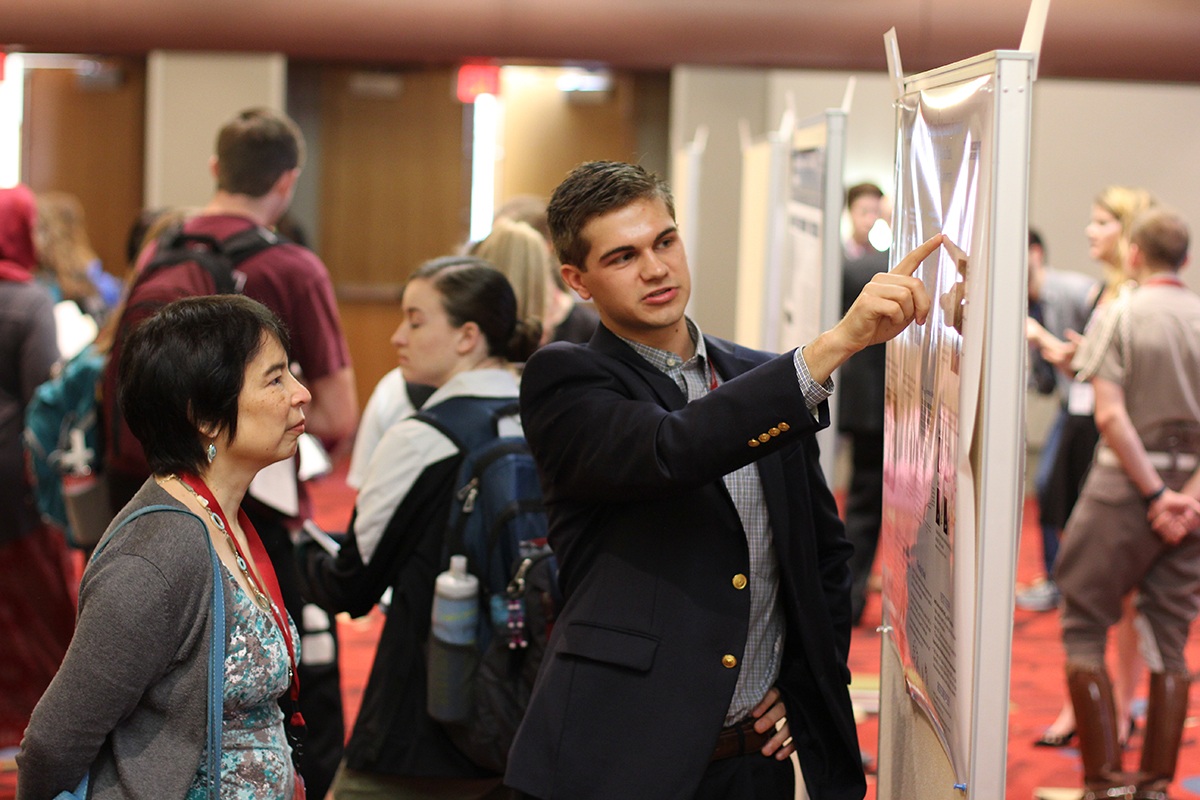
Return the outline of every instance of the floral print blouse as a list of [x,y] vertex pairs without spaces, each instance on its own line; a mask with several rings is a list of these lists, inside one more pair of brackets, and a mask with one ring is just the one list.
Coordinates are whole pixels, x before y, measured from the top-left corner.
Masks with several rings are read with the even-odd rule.
[[[289,659],[286,644],[271,614],[260,609],[223,565],[227,601],[233,604],[233,624],[227,632],[224,678],[220,799],[225,800],[285,800],[292,797],[295,774],[278,700],[289,688]],[[202,756],[198,770],[186,800],[206,800],[207,759]],[[289,617],[289,623],[299,659],[299,636]]]

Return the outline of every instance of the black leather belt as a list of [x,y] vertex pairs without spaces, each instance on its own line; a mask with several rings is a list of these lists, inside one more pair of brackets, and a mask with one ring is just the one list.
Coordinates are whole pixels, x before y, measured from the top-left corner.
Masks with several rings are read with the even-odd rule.
[[755,719],[749,719],[738,724],[721,729],[717,742],[710,760],[715,761],[759,752],[776,732],[774,728],[769,728],[767,732],[759,733],[753,728]]

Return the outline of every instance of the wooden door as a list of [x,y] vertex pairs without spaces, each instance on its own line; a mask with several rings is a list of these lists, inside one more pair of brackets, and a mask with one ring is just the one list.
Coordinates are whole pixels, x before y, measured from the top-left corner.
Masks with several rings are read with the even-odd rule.
[[84,208],[89,238],[108,272],[123,277],[126,270],[126,240],[129,229],[142,208],[144,151],[145,64],[142,58],[104,58],[102,72],[83,77],[71,69],[30,69],[26,75],[26,100],[23,126],[22,178],[35,192],[60,191],[76,195]]

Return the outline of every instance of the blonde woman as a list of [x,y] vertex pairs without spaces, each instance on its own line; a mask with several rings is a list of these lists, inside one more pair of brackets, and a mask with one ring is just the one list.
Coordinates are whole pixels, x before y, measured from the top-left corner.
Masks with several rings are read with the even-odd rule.
[[506,219],[498,219],[487,237],[472,248],[471,254],[490,263],[504,275],[512,286],[517,300],[518,319],[543,321],[546,315],[554,266],[545,238],[527,223]]
[[90,244],[86,229],[83,207],[74,195],[61,192],[46,192],[37,195],[38,217],[36,235],[42,279],[50,288],[56,300],[69,300],[78,303],[83,311],[102,321],[109,309],[117,304],[121,291],[121,281],[103,270],[100,258]]

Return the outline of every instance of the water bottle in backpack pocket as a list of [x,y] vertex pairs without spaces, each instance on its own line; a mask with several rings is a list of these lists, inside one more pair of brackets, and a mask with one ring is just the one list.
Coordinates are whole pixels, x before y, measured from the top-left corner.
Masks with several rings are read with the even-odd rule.
[[479,611],[479,583],[476,577],[467,572],[467,556],[456,554],[451,557],[449,569],[439,574],[436,580],[431,621],[431,635],[429,639],[427,709],[431,717],[443,723],[464,723],[469,719],[473,703],[472,685],[478,664],[477,632]]

